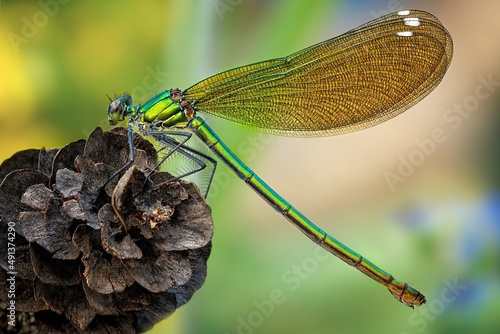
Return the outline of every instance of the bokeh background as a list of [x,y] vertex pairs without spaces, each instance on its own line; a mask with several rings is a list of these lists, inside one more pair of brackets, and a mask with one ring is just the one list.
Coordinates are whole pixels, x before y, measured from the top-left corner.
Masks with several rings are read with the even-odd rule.
[[[138,103],[171,86],[185,88],[210,75],[235,66],[286,55],[339,34],[386,13],[407,8],[424,9],[436,15],[453,35],[455,50],[453,62],[441,85],[422,102],[396,119],[360,132],[329,138],[297,139],[264,135],[224,121],[207,119],[222,139],[281,194],[324,229],[399,278],[424,291],[429,303],[413,310],[395,301],[383,287],[319,249],[290,225],[220,163],[209,200],[213,210],[215,234],[206,285],[183,307],[149,333],[216,333],[221,334],[294,333],[500,333],[500,161],[498,157],[499,133],[500,81],[499,2],[494,0],[458,1],[383,0],[379,1],[240,0],[168,1],[0,1],[0,162],[22,148],[59,147],[88,135],[97,125],[109,129],[106,123],[107,94],[130,92]],[[429,144],[434,130],[441,129],[445,139]],[[391,185],[387,180],[388,173],[405,174]]]

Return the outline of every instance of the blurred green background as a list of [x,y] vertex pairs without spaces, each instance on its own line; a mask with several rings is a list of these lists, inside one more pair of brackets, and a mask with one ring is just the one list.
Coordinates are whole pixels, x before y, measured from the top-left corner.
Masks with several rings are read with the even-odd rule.
[[[356,133],[328,138],[298,139],[264,135],[218,119],[207,120],[224,141],[281,194],[324,229],[399,278],[424,291],[429,303],[413,311],[394,300],[384,288],[319,249],[279,216],[220,163],[209,200],[213,210],[215,234],[206,283],[191,301],[149,333],[216,333],[220,334],[291,333],[500,333],[500,162],[498,158],[500,89],[499,1],[330,1],[252,0],[160,1],[0,1],[0,161],[23,149],[60,146],[87,136],[96,125],[109,129],[106,119],[107,95],[129,92],[140,103],[160,91],[174,87],[185,88],[210,75],[232,67],[285,55],[339,34],[386,13],[407,8],[424,9],[436,15],[451,32],[455,45],[454,60],[441,85],[426,99],[402,115],[382,125]],[[404,177],[390,186],[386,173],[404,173]],[[432,132],[440,128],[446,140],[431,143]],[[415,161],[409,168],[404,161]]]

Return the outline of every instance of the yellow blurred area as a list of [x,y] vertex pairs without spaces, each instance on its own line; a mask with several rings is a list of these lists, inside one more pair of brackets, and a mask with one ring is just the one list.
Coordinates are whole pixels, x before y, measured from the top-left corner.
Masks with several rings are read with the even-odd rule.
[[[31,121],[36,113],[36,87],[31,79],[33,74],[30,70],[30,60],[37,62],[35,68],[44,68],[38,59],[29,59],[28,55],[15,53],[10,42],[6,37],[0,40],[0,71],[2,80],[0,80],[0,100],[2,104],[0,111],[0,132],[2,135],[3,143],[0,152],[0,160],[3,160],[16,151],[29,147],[31,140],[26,140],[26,136],[19,136],[20,131],[24,126],[33,128],[30,132],[32,137],[38,138],[41,143],[46,137]],[[10,23],[4,20],[0,20],[0,35],[6,36],[11,29]],[[6,138],[17,138],[14,140],[9,140],[7,146]]]

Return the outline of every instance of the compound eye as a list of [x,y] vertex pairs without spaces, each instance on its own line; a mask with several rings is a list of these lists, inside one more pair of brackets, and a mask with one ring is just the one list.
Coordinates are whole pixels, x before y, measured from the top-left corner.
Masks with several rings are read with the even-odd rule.
[[118,112],[119,113],[123,112],[124,106],[123,102],[119,100],[115,100],[111,102],[108,108],[108,114],[113,114]]
[[129,95],[125,94],[116,99],[111,101],[108,107],[108,119],[111,125],[114,125],[122,121],[125,117],[128,111],[129,107],[132,103],[132,99]]

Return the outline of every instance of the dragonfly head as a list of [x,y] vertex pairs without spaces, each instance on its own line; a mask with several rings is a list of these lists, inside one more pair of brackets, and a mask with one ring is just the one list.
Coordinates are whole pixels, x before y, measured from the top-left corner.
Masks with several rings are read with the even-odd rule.
[[127,94],[124,94],[119,97],[111,101],[108,108],[108,120],[111,125],[115,125],[123,121],[125,117],[129,114],[131,110],[132,100],[131,96]]

